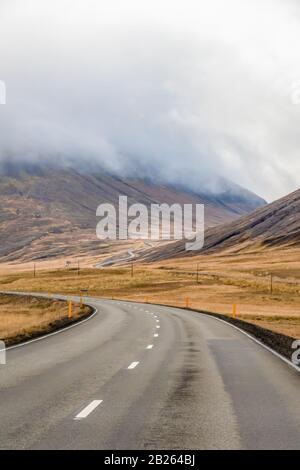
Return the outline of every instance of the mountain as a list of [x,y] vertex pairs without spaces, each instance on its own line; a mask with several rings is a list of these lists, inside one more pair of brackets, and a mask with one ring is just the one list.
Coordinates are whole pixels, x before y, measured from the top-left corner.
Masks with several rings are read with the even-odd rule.
[[149,205],[153,203],[203,203],[206,208],[206,224],[211,227],[234,219],[248,212],[254,208],[265,204],[264,200],[252,193],[227,181],[217,195],[206,191],[190,191],[185,188],[156,181],[146,178],[121,178],[116,175],[109,174],[100,168],[89,169],[76,167],[63,167],[56,165],[25,164],[10,162],[0,164],[0,257],[1,261],[26,261],[66,256],[78,253],[95,254],[102,252],[103,243],[96,239],[95,230],[97,222],[96,209],[100,203],[107,202],[117,205],[119,195],[127,195],[129,204],[137,202]]
[[155,249],[148,253],[147,260],[157,260],[175,257],[194,256],[200,254],[207,254],[219,252],[223,250],[230,250],[231,253],[247,249],[260,248],[291,246],[300,246],[300,189],[274,202],[261,207],[249,214],[229,223],[206,229],[204,249],[195,251],[185,251],[185,243],[181,241],[170,244],[166,246]]

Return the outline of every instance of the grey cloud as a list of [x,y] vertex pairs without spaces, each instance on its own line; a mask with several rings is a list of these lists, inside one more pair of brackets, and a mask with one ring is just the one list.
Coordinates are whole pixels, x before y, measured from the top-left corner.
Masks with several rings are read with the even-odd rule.
[[[297,50],[300,38],[299,11],[293,1],[265,1],[259,17],[256,9],[260,2],[228,0],[228,14],[216,19],[206,8],[207,2],[191,2],[190,16],[181,16],[187,2],[181,1],[166,2],[167,9],[154,0],[151,10],[142,15],[139,5],[147,2],[126,1],[128,8],[122,10],[120,1],[111,1],[115,7],[106,12],[106,2],[54,0],[45,2],[10,0],[0,4],[0,79],[5,81],[7,88],[7,105],[0,107],[0,159],[83,161],[98,161],[107,169],[124,173],[154,173],[164,180],[187,182],[194,188],[201,183],[217,190],[212,183],[216,174],[231,179],[271,199],[297,188],[300,166],[298,152],[300,145],[299,123],[300,107],[292,104],[290,92],[292,81],[300,77]],[[243,16],[239,3],[248,7],[247,15]],[[221,28],[213,24],[208,21],[219,21]],[[272,23],[267,21],[271,14]]]

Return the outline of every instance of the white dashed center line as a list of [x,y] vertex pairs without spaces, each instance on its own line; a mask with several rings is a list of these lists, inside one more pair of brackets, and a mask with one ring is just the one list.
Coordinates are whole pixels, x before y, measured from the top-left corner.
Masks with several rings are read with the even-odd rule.
[[80,413],[76,415],[74,419],[77,420],[83,419],[85,418],[93,411],[104,401],[102,400],[93,400],[90,404],[83,409]]
[[138,362],[132,362],[128,367],[128,369],[133,369],[140,363]]
[[158,325],[155,327],[158,329],[161,327]]
[[148,350],[153,348],[153,344],[151,344],[147,346],[146,349]]
[[160,335],[156,333],[155,335],[154,333],[154,337],[158,337]]

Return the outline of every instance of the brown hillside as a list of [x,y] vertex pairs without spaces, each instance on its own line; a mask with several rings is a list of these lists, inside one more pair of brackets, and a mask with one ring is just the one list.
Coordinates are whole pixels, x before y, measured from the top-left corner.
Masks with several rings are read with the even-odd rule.
[[258,206],[265,203],[262,199],[246,190],[232,185],[230,189],[217,196],[200,191],[196,193],[173,186],[169,186],[143,179],[122,179],[99,170],[93,172],[81,171],[74,168],[66,168],[12,165],[6,165],[0,172],[0,258],[2,262],[39,260],[69,256],[79,253],[93,255],[103,252],[103,243],[96,239],[95,230],[97,222],[96,209],[99,204],[105,202],[117,204],[119,195],[127,195],[129,204],[137,202],[149,205],[153,203],[204,203],[206,207],[206,226],[214,226],[232,220]]
[[177,257],[192,256],[203,254],[216,253],[226,249],[236,252],[255,246],[266,247],[273,247],[287,245],[291,245],[296,246],[300,244],[300,190],[298,190],[272,203],[260,208],[249,214],[229,223],[210,228],[206,230],[205,239],[205,244],[203,250],[189,251],[185,251],[185,243],[181,241],[158,248],[149,253],[147,259],[152,260],[156,260]]

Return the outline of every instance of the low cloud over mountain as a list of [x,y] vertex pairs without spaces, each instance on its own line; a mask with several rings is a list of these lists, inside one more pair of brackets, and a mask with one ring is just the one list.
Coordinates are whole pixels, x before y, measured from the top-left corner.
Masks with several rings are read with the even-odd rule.
[[100,162],[106,169],[126,175],[147,174],[157,175],[169,182],[183,182],[194,189],[200,182],[217,193],[220,189],[215,174],[231,179],[269,199],[279,196],[297,187],[300,164],[298,153],[300,142],[299,126],[300,110],[297,90],[300,74],[297,45],[300,39],[299,3],[292,0],[241,1],[237,0],[188,1],[173,0],[142,2],[136,0],[101,2],[94,0],[26,0],[2,0],[0,6],[0,79],[6,82],[8,104],[0,106],[0,159],[45,160]]

